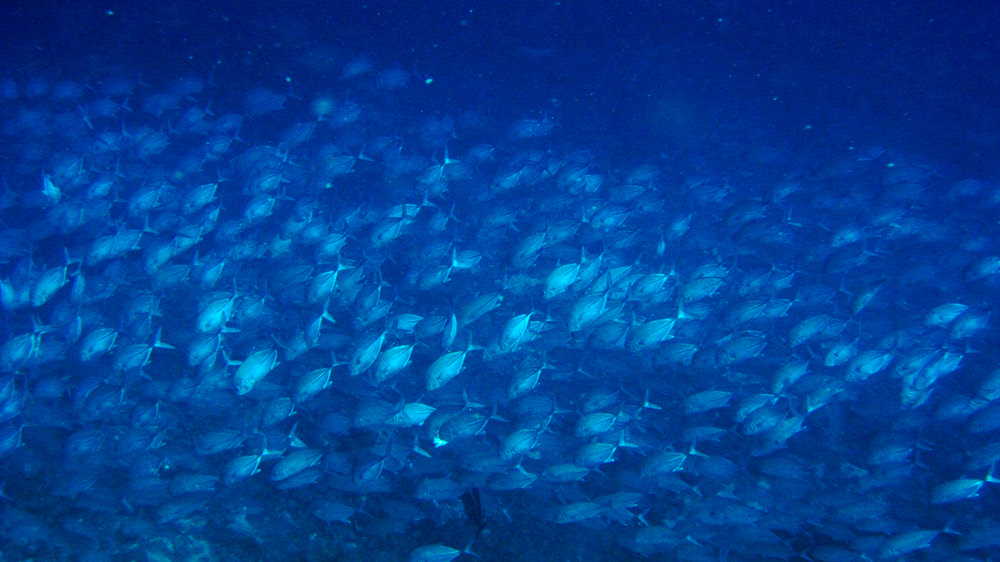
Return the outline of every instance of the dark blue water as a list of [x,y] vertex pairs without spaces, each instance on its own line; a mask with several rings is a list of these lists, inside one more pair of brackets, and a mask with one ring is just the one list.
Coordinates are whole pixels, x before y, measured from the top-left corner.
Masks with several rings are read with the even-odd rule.
[[[701,2],[422,2],[71,3],[51,1],[2,8],[0,55],[0,323],[0,558],[15,560],[584,560],[987,560],[1000,554],[1000,497],[991,468],[1000,456],[1000,401],[996,317],[1000,259],[1000,65],[995,6]],[[439,384],[430,382],[445,356],[463,365]],[[476,313],[469,303],[494,293],[501,298]]]

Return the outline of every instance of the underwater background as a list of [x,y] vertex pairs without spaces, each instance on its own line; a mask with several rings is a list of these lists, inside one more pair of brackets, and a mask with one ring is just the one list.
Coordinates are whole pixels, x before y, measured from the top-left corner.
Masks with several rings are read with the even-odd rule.
[[644,2],[71,2],[50,0],[0,9],[0,560],[746,560],[994,560],[1000,557],[1000,368],[996,311],[1000,298],[1000,71],[997,5],[936,3]]

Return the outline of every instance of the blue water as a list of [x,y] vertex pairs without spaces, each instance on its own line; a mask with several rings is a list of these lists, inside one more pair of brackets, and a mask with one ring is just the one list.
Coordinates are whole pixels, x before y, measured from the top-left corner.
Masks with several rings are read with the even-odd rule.
[[[420,545],[456,548],[437,559],[528,560],[952,560],[997,558],[1000,495],[992,480],[1000,405],[985,387],[997,363],[998,225],[1000,221],[1000,42],[994,30],[1000,7],[878,2],[823,6],[802,2],[423,2],[338,5],[309,2],[41,3],[4,7],[0,75],[0,201],[3,361],[0,385],[0,560],[407,560]],[[335,268],[296,227],[316,220],[329,232],[349,234],[340,257],[363,274],[313,303],[305,292],[315,274]],[[425,427],[389,423],[405,403],[481,414],[482,430],[438,448]],[[381,332],[389,347],[414,344],[412,363],[387,384],[373,385],[345,373],[361,342]],[[399,327],[398,314],[447,318],[475,296],[496,291],[504,303],[442,344],[440,329],[425,338]],[[781,420],[804,419],[803,429],[771,447],[733,415],[748,396],[769,394]],[[601,257],[601,272],[632,267],[602,290],[572,285],[562,297],[545,299],[542,290],[554,268]],[[219,297],[232,307],[209,366],[187,364],[199,312]],[[279,365],[245,396],[232,384],[239,362],[261,348],[277,348]],[[577,483],[538,478],[554,465],[578,464],[585,443],[618,447]],[[302,447],[323,453],[300,487],[271,482],[273,465]],[[580,332],[566,328],[578,299],[595,289],[621,310]],[[886,351],[889,366],[818,401],[823,390],[844,379],[847,360],[864,351]],[[472,341],[464,371],[440,390],[425,388],[424,373],[437,358]],[[302,373],[329,366],[333,383],[283,415]],[[511,375],[550,364],[527,394],[554,403],[543,415],[508,390]],[[136,246],[104,262],[87,258],[96,239],[127,231],[139,236]],[[99,327],[115,329],[118,343],[95,361],[80,359],[81,337]],[[595,410],[615,417],[611,430],[582,436],[576,424],[602,391],[614,396]],[[734,310],[750,301],[777,306],[787,299],[790,312],[733,323]],[[786,390],[773,388],[775,372],[792,359],[808,362],[810,373]],[[649,476],[648,459],[665,450],[688,455],[680,472]],[[643,323],[676,317],[669,342],[635,343]],[[207,432],[234,430],[237,444],[209,454],[195,446]],[[633,282],[645,275],[669,275],[661,299],[635,295]],[[481,488],[487,527],[480,531],[458,497]],[[182,211],[190,189],[218,181],[215,197],[196,212]],[[729,401],[701,412],[689,397],[711,389],[733,393]],[[734,337],[766,340],[763,350],[729,362]],[[830,322],[804,345],[793,339],[803,320],[822,315]],[[944,502],[940,485],[964,478],[981,491]],[[509,319],[530,313],[526,337],[503,349]],[[536,427],[525,451],[503,453],[516,429]],[[519,264],[520,243],[544,231],[544,249]],[[709,265],[722,288],[688,298]],[[455,160],[470,168],[436,184],[425,177]],[[239,456],[261,471],[217,482]],[[686,361],[665,359],[670,341],[698,347]],[[128,344],[149,355],[142,367],[120,367]],[[574,165],[604,182],[592,191],[572,182]],[[42,300],[39,279],[52,268],[62,284]],[[218,282],[198,281],[211,259],[226,262]],[[308,325],[322,315],[315,341],[291,353]],[[841,364],[824,363],[832,346],[856,345]],[[964,307],[940,323],[927,315],[948,302]],[[472,270],[455,265],[459,249],[482,254]],[[929,359],[908,379],[901,365],[923,351]],[[206,476],[205,489],[180,490],[180,477]],[[156,248],[191,242],[153,267]],[[111,193],[88,195],[99,177],[115,178]],[[439,498],[421,494],[428,480],[449,482]],[[488,222],[502,207],[518,215],[510,226]],[[274,206],[257,220],[246,218],[250,201]],[[373,304],[390,302],[388,316],[365,323]],[[533,478],[520,489],[505,489],[498,476]],[[350,161],[342,174],[323,167],[333,154]],[[618,340],[599,340],[597,325],[622,329]],[[373,234],[382,224],[400,231],[383,245]],[[871,306],[852,309],[856,294],[874,290]],[[936,378],[926,373],[955,357],[959,365]],[[449,272],[446,284],[427,280],[435,264]],[[296,142],[289,132],[296,123],[316,129]],[[149,208],[137,199],[142,189],[160,190]],[[329,108],[358,110],[339,125]],[[572,522],[566,505],[595,511]],[[901,457],[882,462],[887,445],[899,444]],[[437,231],[430,216],[455,210]],[[209,136],[232,144],[206,153]],[[69,227],[74,211],[94,214]],[[174,349],[150,348],[157,335]],[[484,144],[493,156],[473,161]]]

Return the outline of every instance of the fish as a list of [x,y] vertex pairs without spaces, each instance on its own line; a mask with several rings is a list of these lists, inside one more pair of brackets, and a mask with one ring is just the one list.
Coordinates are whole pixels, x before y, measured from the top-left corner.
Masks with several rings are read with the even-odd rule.
[[239,482],[247,479],[259,472],[259,465],[263,455],[245,455],[235,458],[227,464],[223,473],[222,479],[224,486],[231,486]]
[[426,376],[426,390],[431,391],[439,389],[459,375],[463,368],[467,354],[473,349],[470,341],[469,345],[465,350],[447,353],[439,357],[431,363],[427,369]]
[[[792,139],[773,126],[762,136],[746,115],[718,129],[709,114],[664,128],[672,142],[615,144],[635,123],[594,115],[602,138],[580,123],[579,101],[507,96],[509,85],[471,100],[418,68],[381,65],[386,54],[355,55],[288,38],[239,56],[262,63],[228,67],[225,40],[214,69],[190,57],[181,76],[170,65],[131,76],[97,56],[86,69],[58,66],[58,45],[0,77],[3,180],[0,191],[0,453],[5,551],[13,558],[133,558],[138,535],[153,558],[164,543],[178,556],[232,557],[232,544],[251,543],[296,558],[452,560],[477,552],[482,559],[793,559],[892,559],[930,553],[945,560],[989,556],[997,520],[988,513],[1000,454],[1000,383],[992,315],[1000,268],[995,246],[1000,190],[981,169],[936,164],[910,147],[840,142],[837,131],[818,128]],[[283,86],[267,76],[287,64]]]
[[396,346],[388,349],[380,354],[373,367],[373,371],[371,377],[372,382],[377,385],[381,384],[407,367],[411,363],[410,359],[413,352],[414,344]]
[[351,376],[357,376],[368,370],[377,360],[386,337],[386,332],[368,334],[355,349],[350,360],[349,369]]
[[411,551],[408,560],[411,562],[448,562],[458,557],[462,552],[459,550],[440,544],[428,545],[419,547]]
[[270,479],[273,481],[281,481],[289,478],[312,466],[318,465],[322,458],[322,451],[311,449],[300,449],[284,457],[274,465]]
[[81,342],[79,352],[81,361],[87,362],[98,358],[112,349],[118,337],[118,332],[111,328],[98,328],[88,333]]
[[964,478],[956,479],[938,484],[931,492],[932,503],[937,504],[949,503],[977,497],[980,490],[985,483],[996,483],[1000,481],[993,476],[993,465],[986,476],[982,479]]
[[549,299],[553,298],[567,290],[577,279],[580,269],[580,263],[573,263],[560,266],[553,270],[546,279],[543,298]]
[[249,392],[269,373],[280,364],[277,360],[277,350],[274,348],[263,348],[252,353],[240,364],[234,376],[234,380],[238,394],[243,395]]
[[478,528],[486,526],[485,514],[483,509],[479,489],[473,488],[462,493],[461,498],[466,515]]

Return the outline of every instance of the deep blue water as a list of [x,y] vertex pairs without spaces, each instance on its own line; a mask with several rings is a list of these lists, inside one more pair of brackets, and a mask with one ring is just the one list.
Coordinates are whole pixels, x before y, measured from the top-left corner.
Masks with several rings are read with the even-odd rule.
[[[406,560],[421,545],[467,546],[483,560],[990,559],[1000,549],[1000,497],[989,468],[1000,458],[1000,403],[987,387],[996,367],[1000,224],[1000,45],[997,7],[878,2],[820,6],[805,2],[422,2],[408,3],[221,2],[95,3],[48,1],[2,8],[0,147],[4,370],[0,374],[0,559]],[[439,448],[425,426],[390,423],[406,403],[481,416],[481,430]],[[344,367],[381,333],[376,353],[413,343],[412,362],[389,382],[367,383]],[[443,343],[438,331],[400,327],[403,313],[446,321],[474,297],[492,292],[504,301]],[[803,427],[774,442],[745,428],[739,404],[767,393],[778,420]],[[259,349],[275,349],[280,364],[250,393],[236,394],[237,364]],[[302,473],[310,481],[284,489],[269,478],[279,460],[304,447],[322,452],[322,460]],[[546,297],[553,269],[599,257],[598,279]],[[463,372],[438,390],[423,375],[443,354],[465,350],[467,340],[488,349],[470,351]],[[559,482],[546,473],[552,466],[585,464],[580,447],[595,444],[615,449],[577,482]],[[178,492],[180,476],[222,477],[238,456],[260,464],[261,473]],[[333,385],[297,402],[295,414],[282,416],[306,371],[330,367]],[[80,357],[83,336],[103,327],[116,332],[116,345],[92,361]],[[581,298],[604,293],[603,318],[579,331],[570,327]],[[114,235],[137,235],[138,243],[107,260],[90,257],[97,240]],[[481,488],[487,523],[480,536],[458,496]],[[885,352],[886,365],[858,381],[849,362],[864,352]],[[342,249],[323,256],[306,224],[347,237]],[[683,471],[657,474],[648,460],[665,451],[687,454]],[[195,328],[201,311],[221,298],[227,330]],[[233,430],[239,443],[208,454],[198,439],[214,430]],[[345,262],[338,287],[311,300],[316,274],[336,268]],[[777,389],[774,374],[794,360],[808,364],[808,375]],[[539,382],[520,394],[509,390],[511,376],[546,365]],[[218,337],[209,361],[187,360],[200,334]],[[608,431],[580,434],[579,419],[596,412],[610,417]],[[675,318],[670,335],[642,344],[643,325]],[[981,487],[978,497],[940,499],[958,478]],[[214,197],[188,213],[190,192],[217,181]],[[731,393],[716,408],[691,403],[704,390]],[[122,366],[128,346],[149,355],[144,365]],[[508,453],[518,428],[531,434],[527,449]],[[670,360],[667,345],[694,345],[688,359]],[[204,282],[206,263],[226,263],[219,280]],[[346,508],[348,516],[323,518],[324,500]],[[802,340],[803,321],[819,317],[825,324]],[[512,317],[531,314],[508,346]],[[320,335],[293,354],[313,320]],[[358,112],[338,123],[324,105]],[[553,401],[545,415],[533,409],[531,396]],[[477,266],[458,263],[464,249],[482,257]],[[112,177],[110,193],[92,194],[99,179]],[[452,486],[430,499],[427,480]],[[347,158],[347,170],[331,172],[331,156]],[[62,283],[43,298],[48,271]],[[573,169],[604,182],[585,188]],[[539,478],[508,489],[502,478]],[[508,224],[495,217],[505,208],[518,216]],[[370,65],[354,77],[344,74],[351,64]],[[571,521],[573,505],[594,513]],[[874,295],[869,307],[854,300],[868,290]],[[178,349],[150,348],[157,337]],[[523,250],[536,233],[542,249]],[[210,139],[232,142],[212,153]],[[787,313],[762,313],[787,301]],[[707,278],[720,288],[697,293]],[[312,133],[293,139],[295,123]],[[755,302],[759,312],[733,320]],[[269,209],[251,219],[254,202]]]

